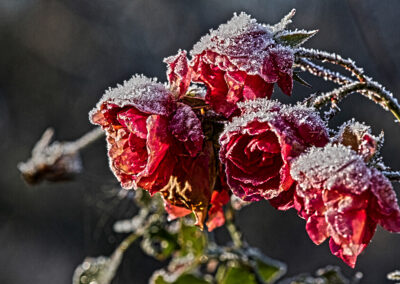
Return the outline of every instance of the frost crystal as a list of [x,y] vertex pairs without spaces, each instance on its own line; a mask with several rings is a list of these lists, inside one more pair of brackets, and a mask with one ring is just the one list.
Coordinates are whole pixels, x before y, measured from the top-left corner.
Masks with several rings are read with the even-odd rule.
[[332,189],[332,187],[340,187],[350,189],[354,193],[360,193],[368,189],[370,185],[371,174],[361,157],[349,148],[342,145],[334,145],[330,144],[322,148],[311,148],[309,152],[302,155],[292,163],[291,174],[294,179],[298,181],[304,189],[313,188],[318,188],[322,187],[328,189]]
[[255,120],[260,122],[271,121],[277,119],[283,119],[295,126],[301,126],[302,128],[306,127],[312,131],[313,128],[316,134],[321,134],[321,125],[325,126],[325,124],[319,116],[315,109],[311,107],[307,107],[299,104],[294,106],[290,105],[283,105],[277,101],[262,98],[258,99],[237,103],[242,112],[243,116],[234,117],[231,123],[226,126],[224,131],[221,136],[226,133],[236,131],[246,126],[251,122]]
[[[259,23],[248,15],[242,12],[240,15],[234,14],[233,18],[225,24],[220,25],[217,30],[210,30],[210,33],[202,37],[200,41],[196,43],[190,53],[193,57],[209,50],[218,54],[218,58],[214,61],[221,61],[219,65],[229,66],[230,63],[236,66],[239,70],[247,72],[250,75],[260,75],[265,58],[269,58],[270,48],[275,46],[276,42],[274,41],[271,27]],[[282,51],[282,55],[292,58],[293,54],[290,48],[284,47],[279,47],[279,50]],[[225,62],[228,57],[230,62]]]
[[142,112],[163,115],[167,115],[171,112],[172,96],[170,92],[164,84],[157,82],[157,79],[153,78],[149,78],[142,75],[134,75],[130,80],[124,81],[123,85],[118,84],[116,88],[109,88],[105,93],[96,106],[89,114],[89,118],[92,120],[93,115],[100,109],[103,103],[114,104],[120,107],[133,106]]

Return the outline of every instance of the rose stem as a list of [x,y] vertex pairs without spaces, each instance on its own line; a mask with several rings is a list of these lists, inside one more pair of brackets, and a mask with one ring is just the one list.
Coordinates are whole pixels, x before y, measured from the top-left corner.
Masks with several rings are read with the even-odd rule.
[[234,222],[235,222],[235,211],[230,203],[228,203],[227,208],[225,213],[226,221],[226,226],[227,228],[234,245],[234,247],[238,249],[243,248],[244,244],[243,246],[242,234],[236,226]]
[[[322,94],[314,100],[314,106],[318,108],[331,101],[331,99],[340,100],[344,98],[349,94],[353,92],[358,92],[366,96],[370,99],[379,104],[386,110],[390,110],[400,124],[400,105],[390,92],[378,83],[363,74],[363,70],[355,65],[354,61],[350,59],[344,59],[339,55],[311,49],[299,48],[295,51],[296,58],[296,62],[303,70],[307,71],[311,74],[345,86],[339,88],[327,93]],[[312,59],[339,65],[349,71],[357,78],[358,82],[342,75],[338,72],[334,72],[321,66],[314,64],[306,59]]]

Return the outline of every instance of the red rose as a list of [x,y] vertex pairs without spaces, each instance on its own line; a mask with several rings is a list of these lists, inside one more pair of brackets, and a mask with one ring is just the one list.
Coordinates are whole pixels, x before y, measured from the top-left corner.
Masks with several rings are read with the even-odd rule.
[[300,106],[285,106],[277,102],[264,99],[260,99],[240,104],[243,115],[233,118],[232,122],[228,123],[220,138],[220,161],[225,165],[227,182],[234,194],[247,201],[257,201],[263,199],[273,199],[272,204],[279,209],[287,209],[292,206],[293,196],[293,180],[290,174],[290,162],[311,146],[324,146],[329,140],[328,134],[324,124],[318,115],[313,109]]
[[292,165],[291,173],[293,178],[298,182],[295,198],[295,206],[300,216],[306,219],[306,229],[310,237],[317,245],[323,242],[326,238],[330,237],[330,247],[333,254],[339,257],[350,266],[354,267],[358,256],[369,243],[375,231],[377,223],[392,232],[400,232],[400,212],[395,193],[389,180],[377,170],[368,168],[361,157],[352,150],[341,145],[328,145],[323,148],[313,148],[309,153],[301,155]]
[[174,169],[178,164],[178,156],[188,159],[196,157],[203,147],[203,135],[200,121],[193,112],[190,107],[176,102],[169,90],[162,84],[142,76],[135,76],[121,86],[108,90],[90,114],[92,122],[101,126],[106,131],[107,137],[110,166],[123,187],[127,189],[141,187],[153,194],[163,188],[169,181]]
[[233,18],[225,24],[220,25],[218,29],[205,36],[196,44],[191,52],[192,58],[191,63],[193,70],[193,80],[205,84],[208,88],[205,99],[215,111],[229,118],[237,109],[237,102],[258,98],[271,97],[273,90],[273,84],[277,83],[285,94],[291,95],[293,82],[292,77],[293,73],[292,68],[294,57],[291,49],[277,44],[273,38],[272,30],[268,27],[258,23],[248,15],[242,12],[239,16],[235,14]]

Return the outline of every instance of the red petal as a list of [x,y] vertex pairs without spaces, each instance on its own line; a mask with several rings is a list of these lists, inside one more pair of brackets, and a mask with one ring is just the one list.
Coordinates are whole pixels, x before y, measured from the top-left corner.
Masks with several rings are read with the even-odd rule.
[[173,205],[168,202],[164,200],[164,207],[166,211],[168,214],[168,221],[171,221],[175,219],[183,217],[191,213],[192,213],[192,211],[186,208]]
[[201,151],[203,144],[203,133],[201,123],[197,116],[189,106],[182,104],[178,104],[178,107],[171,120],[169,123],[169,128],[175,138],[183,143],[186,149],[190,154],[191,156],[195,156]]
[[139,137],[143,139],[146,139],[147,135],[146,120],[148,116],[148,114],[143,113],[132,107],[125,111],[122,111],[118,113],[117,118],[119,122],[122,126],[127,128],[130,132],[134,133]]
[[168,57],[163,60],[168,65],[168,69],[167,74],[170,85],[171,91],[176,94],[178,98],[179,98],[186,94],[187,91],[191,82],[191,75],[192,71],[188,63],[186,51],[182,51],[180,50],[177,55]]
[[270,204],[276,209],[285,211],[290,209],[294,207],[294,193],[296,186],[292,184],[292,187],[288,190],[283,191],[276,197],[272,199],[269,199]]
[[146,143],[147,145],[148,159],[146,167],[140,175],[140,186],[147,190],[149,190],[151,194],[159,190],[166,185],[173,170],[175,163],[175,161],[170,152],[171,140],[170,134],[167,132],[168,128],[168,120],[162,116],[156,115],[150,115],[147,120],[147,128],[148,134]]
[[309,236],[313,242],[317,245],[318,245],[325,241],[328,236],[329,238],[328,231],[328,225],[325,220],[325,216],[317,216],[315,215],[310,217],[307,221],[306,226],[306,230]]
[[371,214],[374,219],[383,227],[387,230],[391,232],[400,232],[400,211],[399,206],[397,202],[396,194],[393,189],[392,185],[389,180],[385,177],[379,171],[375,169],[371,169],[372,174],[371,185],[371,191],[374,196],[372,203]]

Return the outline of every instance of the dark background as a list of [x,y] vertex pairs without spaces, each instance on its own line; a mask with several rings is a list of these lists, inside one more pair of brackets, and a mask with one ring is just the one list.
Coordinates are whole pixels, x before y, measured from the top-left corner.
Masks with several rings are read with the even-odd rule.
[[[131,200],[118,194],[118,186],[107,165],[104,141],[99,141],[83,152],[85,173],[73,182],[29,187],[20,179],[16,164],[30,156],[30,150],[47,126],[54,126],[58,140],[73,140],[92,128],[88,121],[88,113],[108,86],[114,86],[136,73],[159,77],[161,81],[165,81],[165,67],[161,59],[175,53],[180,48],[190,50],[193,44],[210,29],[231,18],[233,12],[246,11],[261,22],[275,23],[292,8],[296,8],[295,27],[309,29],[319,28],[320,32],[306,46],[333,51],[352,58],[372,76],[395,94],[400,92],[399,74],[400,62],[400,0],[379,1],[263,0],[224,1],[110,0],[0,0],[0,216],[0,283],[70,283],[74,268],[88,255],[108,255],[123,237],[112,232],[112,224],[116,219],[132,217],[135,211]],[[400,267],[400,236],[379,229],[370,245],[359,258],[356,270],[350,269],[330,253],[327,243],[316,247],[308,237],[304,228],[305,223],[294,212],[282,213],[275,210],[266,202],[259,202],[240,212],[239,223],[249,243],[262,249],[263,253],[287,263],[289,275],[310,271],[329,264],[340,265],[348,276],[361,271],[366,275],[362,283],[385,283],[385,274]],[[386,141],[383,152],[386,163],[394,168],[400,169],[400,129],[390,114],[359,95],[352,95],[341,104],[343,111],[332,122],[332,126],[354,117],[372,124],[374,133],[384,130]],[[153,270],[164,265],[142,254],[138,245],[133,245],[128,252],[113,283],[145,283]],[[310,76],[304,76],[313,86],[313,91],[297,84],[290,99],[278,93],[274,96],[286,102],[301,100],[309,93],[332,86]],[[219,230],[216,237],[222,242],[225,238],[225,231]]]

